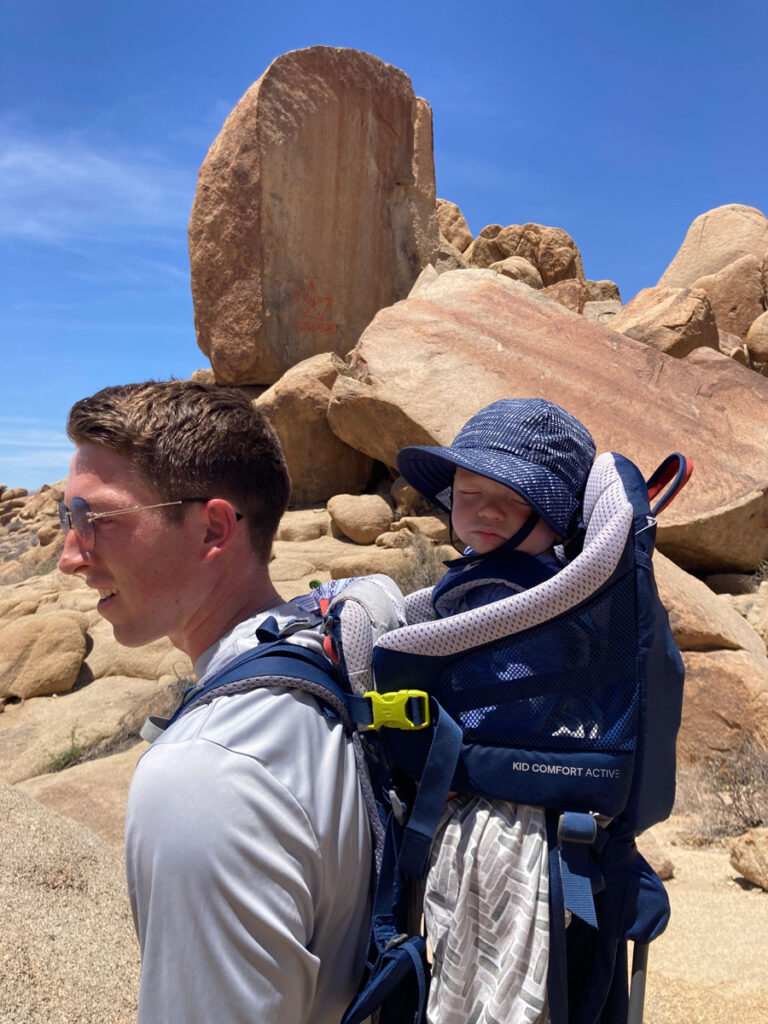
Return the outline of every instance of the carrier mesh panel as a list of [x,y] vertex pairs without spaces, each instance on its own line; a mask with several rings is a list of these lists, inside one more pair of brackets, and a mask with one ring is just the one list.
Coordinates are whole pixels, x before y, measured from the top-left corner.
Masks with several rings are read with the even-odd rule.
[[371,665],[372,636],[370,619],[363,608],[354,601],[347,601],[343,605],[339,615],[341,644],[345,667],[352,691],[360,696],[373,689],[373,677]]
[[434,616],[431,600],[432,586],[412,593],[405,596],[405,607],[407,620],[409,624],[425,622],[432,620]]
[[555,623],[546,623],[496,642],[452,661],[432,684],[442,706],[463,726],[465,741],[501,746],[575,752],[584,751],[622,752],[633,749],[637,721],[636,662],[637,643],[635,630],[634,583],[631,573],[603,593]]

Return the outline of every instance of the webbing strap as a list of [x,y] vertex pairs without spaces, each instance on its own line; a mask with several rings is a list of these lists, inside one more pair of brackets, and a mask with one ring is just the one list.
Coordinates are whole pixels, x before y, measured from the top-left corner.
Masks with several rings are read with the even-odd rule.
[[598,883],[599,874],[591,854],[591,847],[597,837],[597,824],[593,816],[587,813],[565,812],[560,817],[558,828],[563,894],[565,907],[586,923],[597,929],[597,922],[593,894],[593,882]]
[[433,699],[429,702],[434,731],[411,814],[404,832],[400,855],[399,865],[404,874],[415,879],[423,878],[426,873],[432,840],[445,809],[446,798],[450,790],[462,743],[462,729]]
[[330,675],[332,667],[325,657],[307,648],[294,644],[277,642],[258,646],[244,652],[215,674],[201,687],[190,690],[169,721],[168,726],[184,713],[217,690],[240,681],[271,676],[283,676],[314,684],[328,691],[346,708],[348,696]]
[[549,906],[550,928],[549,961],[547,987],[550,1020],[551,1024],[568,1024],[568,997],[567,952],[565,926],[565,907],[564,903],[558,839],[559,811],[548,809],[546,814],[547,837],[549,852]]

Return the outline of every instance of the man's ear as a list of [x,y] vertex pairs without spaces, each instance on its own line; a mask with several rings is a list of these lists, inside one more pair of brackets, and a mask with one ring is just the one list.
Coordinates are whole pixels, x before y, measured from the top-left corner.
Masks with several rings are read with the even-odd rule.
[[243,519],[238,519],[238,515],[232,505],[225,499],[216,498],[210,500],[203,506],[205,533],[203,539],[203,561],[209,561],[219,556],[230,546],[236,535],[236,531],[244,529],[245,525]]

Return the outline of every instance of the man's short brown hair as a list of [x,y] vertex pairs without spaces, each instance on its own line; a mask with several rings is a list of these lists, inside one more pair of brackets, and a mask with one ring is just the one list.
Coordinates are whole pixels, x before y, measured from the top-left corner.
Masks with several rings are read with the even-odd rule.
[[[181,380],[158,381],[108,387],[74,404],[68,417],[67,432],[74,445],[92,444],[107,447],[127,456],[141,475],[167,501],[188,497],[225,498],[247,519],[253,548],[266,564],[280,518],[288,505],[290,480],[278,438],[265,416],[237,389]],[[169,509],[171,516],[180,510]]]

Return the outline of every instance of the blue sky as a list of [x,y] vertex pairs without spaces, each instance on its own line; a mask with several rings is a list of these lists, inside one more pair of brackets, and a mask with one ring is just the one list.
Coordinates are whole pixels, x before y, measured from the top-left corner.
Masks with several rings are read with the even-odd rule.
[[185,376],[208,363],[195,344],[185,230],[200,164],[230,109],[277,55],[317,43],[366,50],[405,70],[433,108],[438,195],[459,203],[475,234],[486,224],[537,222],[565,228],[579,245],[588,277],[615,279],[625,300],[658,280],[695,216],[724,203],[744,203],[768,211],[766,112],[768,14],[763,0],[607,2],[496,3],[388,3],[272,4],[227,0],[1,0],[0,25],[0,483],[31,488],[64,477],[70,453],[63,426],[71,403],[105,385],[152,377]]

